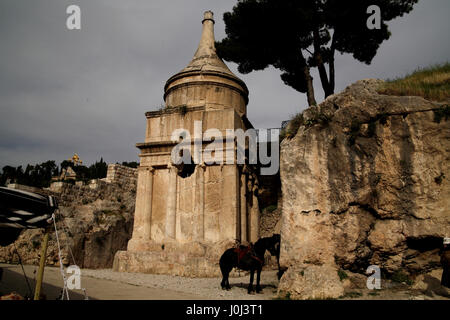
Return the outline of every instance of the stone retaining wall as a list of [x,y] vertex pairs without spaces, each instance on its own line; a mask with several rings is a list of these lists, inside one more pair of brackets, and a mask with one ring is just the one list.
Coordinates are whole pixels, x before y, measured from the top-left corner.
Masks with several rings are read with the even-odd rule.
[[137,178],[137,169],[128,167],[118,164],[108,164],[107,176],[104,181],[110,183],[124,183],[126,184],[132,181],[136,182]]

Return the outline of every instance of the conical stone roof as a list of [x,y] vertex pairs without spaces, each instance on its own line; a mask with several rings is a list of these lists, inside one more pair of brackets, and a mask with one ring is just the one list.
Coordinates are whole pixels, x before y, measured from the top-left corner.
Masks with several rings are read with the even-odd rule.
[[[199,75],[207,75],[220,77],[224,78],[223,82],[230,83],[231,79],[241,91],[246,101],[248,98],[248,90],[244,82],[231,72],[230,70],[218,55],[217,55],[215,46],[214,25],[213,13],[210,11],[204,12],[204,17],[202,22],[203,26],[201,38],[198,48],[191,62],[182,70],[173,76],[166,82],[165,88],[165,96],[168,94],[174,82],[188,84],[190,81],[199,83]],[[221,82],[218,78],[217,81]]]
[[191,62],[180,72],[193,71],[213,71],[230,75],[235,76],[218,56],[216,52],[215,43],[214,28],[214,24],[213,13],[209,11],[205,12],[203,22],[202,20],[203,27],[201,39],[197,50]]

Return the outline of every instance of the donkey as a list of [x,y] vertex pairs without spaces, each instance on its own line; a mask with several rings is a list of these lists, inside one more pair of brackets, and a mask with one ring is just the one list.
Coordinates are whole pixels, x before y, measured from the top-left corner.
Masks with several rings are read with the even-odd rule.
[[255,270],[257,273],[256,292],[261,294],[262,290],[260,284],[260,276],[264,262],[264,255],[266,250],[268,250],[272,256],[277,256],[277,260],[279,254],[280,236],[279,234],[275,234],[271,237],[260,238],[254,245],[246,246],[241,245],[236,248],[228,248],[222,255],[219,262],[222,276],[221,286],[223,290],[230,290],[231,288],[228,278],[229,278],[229,274],[234,267],[247,271],[250,271],[250,282],[248,288],[248,293],[250,294],[254,292],[253,283]]

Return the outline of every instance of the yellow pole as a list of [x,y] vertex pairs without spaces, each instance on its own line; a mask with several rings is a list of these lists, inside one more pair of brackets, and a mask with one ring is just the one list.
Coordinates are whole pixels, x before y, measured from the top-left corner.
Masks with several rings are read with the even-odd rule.
[[39,300],[42,283],[45,265],[48,242],[50,230],[48,227],[45,232],[42,244],[42,249],[41,253],[39,270],[38,272],[36,285],[35,289],[34,300]]

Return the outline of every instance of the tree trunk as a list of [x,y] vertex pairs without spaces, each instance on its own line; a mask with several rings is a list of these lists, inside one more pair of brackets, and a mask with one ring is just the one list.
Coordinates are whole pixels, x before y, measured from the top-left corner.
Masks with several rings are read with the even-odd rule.
[[318,30],[313,31],[314,54],[314,58],[316,62],[318,69],[321,81],[322,86],[325,94],[325,98],[326,98],[332,94],[333,94],[333,90],[331,90],[325,66],[323,60],[319,41],[320,39]]
[[307,87],[307,93],[306,91],[308,103],[309,107],[310,106],[318,104],[316,103],[312,78],[310,74],[310,72],[309,68],[305,63],[305,65],[303,68],[303,73],[306,81]]
[[335,86],[335,62],[334,58],[335,52],[335,39],[333,34],[333,38],[330,50],[329,70],[329,85],[331,93],[332,94],[334,94]]
[[329,65],[329,74],[330,80],[329,85],[330,95],[334,94],[335,86],[335,72],[334,59],[334,55],[330,58]]

